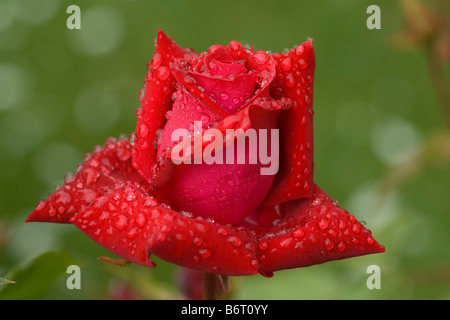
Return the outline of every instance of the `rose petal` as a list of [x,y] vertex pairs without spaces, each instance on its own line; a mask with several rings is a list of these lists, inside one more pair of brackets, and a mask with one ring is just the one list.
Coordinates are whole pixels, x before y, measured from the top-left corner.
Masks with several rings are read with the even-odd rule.
[[295,102],[294,107],[282,113],[280,122],[284,125],[280,126],[281,156],[280,169],[275,181],[273,187],[265,201],[265,205],[273,205],[296,199],[312,196],[313,174],[313,109],[312,96],[315,62],[314,49],[310,40],[284,54],[274,54],[273,56],[277,62],[277,76],[271,85],[271,95],[276,98],[287,97]]
[[288,204],[283,221],[265,230],[259,230],[257,235],[258,249],[257,254],[261,273],[268,274],[277,270],[304,267],[325,262],[375,253],[380,253],[386,251],[372,236],[371,232],[367,229],[353,216],[343,209],[339,208],[336,203],[323,191],[313,184],[313,197],[306,199],[299,200]]
[[92,239],[106,249],[131,262],[149,267],[154,267],[155,265],[150,259],[147,253],[147,240],[150,235],[153,221],[159,213],[158,208],[159,203],[156,199],[145,194],[143,189],[133,183],[129,182],[115,185],[112,192],[97,199],[89,206],[73,217],[70,221],[72,223]]
[[161,214],[153,225],[152,232],[148,242],[148,251],[164,260],[178,265],[211,273],[218,273],[224,275],[248,275],[257,273],[258,266],[255,254],[254,234],[242,227],[231,227],[187,216],[166,208],[161,208]]
[[156,161],[156,151],[154,145],[158,130],[162,128],[165,121],[165,114],[171,108],[172,102],[172,95],[175,89],[175,79],[172,74],[169,67],[173,60],[191,53],[179,46],[169,37],[165,35],[162,31],[158,31],[156,49],[152,60],[149,65],[149,69],[146,77],[144,81],[145,86],[141,94],[142,101],[140,107],[136,110],[137,122],[134,142],[133,165],[144,178],[149,179],[152,173],[152,167]]
[[85,162],[79,165],[77,172],[73,176],[66,179],[64,185],[55,192],[49,195],[47,199],[39,202],[25,222],[44,222],[67,223],[78,212],[82,210],[98,197],[108,194],[112,192],[112,187],[115,183],[130,180],[145,186],[146,182],[131,165],[131,146],[128,139],[119,139],[109,138],[103,147],[97,146],[94,153],[90,153],[85,156]]
[[[209,131],[198,134],[190,139],[185,139],[176,146],[188,150],[188,146],[192,153],[190,156],[191,164],[181,163],[174,168],[173,176],[165,186],[169,199],[174,206],[182,210],[192,212],[197,216],[208,217],[219,223],[237,224],[255,209],[264,199],[271,186],[278,167],[278,159],[277,154],[271,155],[263,164],[263,159],[270,154],[255,154],[255,163],[249,163],[250,155],[249,142],[246,143],[245,158],[245,164],[237,161],[237,153],[235,151],[232,164],[226,157],[229,148],[235,148],[229,144],[233,141],[244,141],[248,129],[254,129],[258,143],[262,138],[267,138],[268,153],[272,151],[271,130],[277,128],[278,111],[283,108],[289,108],[289,103],[283,99],[279,102],[269,98],[260,98],[248,107],[233,115],[226,118],[211,130],[216,130],[223,141],[222,145],[213,144],[210,139],[205,138]],[[195,157],[196,139],[204,135],[199,144],[201,153],[204,157],[206,148],[211,147],[217,152],[221,151],[223,155],[221,157],[222,163],[205,163],[203,158],[201,165]],[[226,139],[226,133],[232,129],[237,133],[233,139]],[[262,137],[259,129],[265,129],[267,134]],[[172,152],[168,152],[166,156],[172,156]],[[274,140],[274,144],[279,142]],[[273,152],[278,152],[275,148]]]

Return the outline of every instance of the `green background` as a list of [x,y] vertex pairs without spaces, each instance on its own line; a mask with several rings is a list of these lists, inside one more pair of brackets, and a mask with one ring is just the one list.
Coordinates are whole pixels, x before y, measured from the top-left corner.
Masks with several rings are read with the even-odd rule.
[[[200,52],[215,44],[227,44],[232,40],[252,44],[255,48],[280,52],[313,37],[317,61],[314,89],[315,178],[317,183],[344,208],[366,223],[376,239],[386,247],[386,253],[333,262],[306,268],[276,272],[274,278],[268,279],[259,275],[232,278],[233,299],[450,299],[450,137],[430,78],[425,51],[418,45],[399,51],[395,38],[406,30],[402,7],[399,1],[331,0],[313,1],[236,1],[134,1],[128,0],[76,1],[81,9],[81,30],[68,30],[66,8],[75,1],[41,0],[1,0],[0,5],[0,281],[0,299],[111,299],[119,297],[125,287],[134,298],[163,299],[177,296],[177,287],[173,284],[177,266],[158,260],[158,268],[150,269],[135,265],[122,268],[99,262],[96,257],[110,254],[73,226],[23,222],[38,201],[47,196],[95,145],[103,144],[107,137],[132,133],[135,127],[135,110],[139,105],[138,94],[143,85],[147,62],[152,58],[157,29],[162,29],[180,45]],[[65,267],[71,264],[80,265],[82,273],[82,290],[67,290]],[[368,30],[366,7],[377,3],[381,9],[381,30]],[[377,264],[381,271],[381,289],[368,290],[366,268]],[[2,284],[6,278],[17,283]],[[437,1],[427,1],[427,5],[434,6]]]

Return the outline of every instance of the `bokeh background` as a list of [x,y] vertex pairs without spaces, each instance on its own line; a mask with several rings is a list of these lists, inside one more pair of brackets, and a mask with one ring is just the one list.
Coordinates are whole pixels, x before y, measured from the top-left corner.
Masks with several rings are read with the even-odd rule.
[[[387,248],[385,253],[278,272],[270,280],[259,275],[231,278],[233,299],[450,299],[450,198],[449,37],[449,2],[436,0],[376,1],[354,0],[292,1],[236,0],[221,1],[131,0],[64,1],[56,0],[1,0],[0,5],[0,299],[106,299],[125,298],[162,299],[180,297],[176,284],[177,266],[156,259],[158,267],[150,270],[135,264],[122,268],[99,262],[96,257],[110,254],[73,226],[23,222],[38,201],[46,197],[95,145],[104,143],[107,137],[131,133],[135,127],[135,111],[139,104],[138,94],[143,85],[147,62],[152,58],[157,29],[162,29],[182,46],[205,52],[211,44],[227,44],[232,40],[251,44],[257,49],[283,51],[313,37],[317,62],[314,91],[315,181],[346,209],[365,222],[377,240]],[[82,271],[82,290],[67,290],[66,266],[78,264]],[[368,30],[366,7],[375,3],[381,7],[381,30]],[[81,7],[81,30],[68,30],[66,9],[72,3]],[[368,290],[366,267],[377,264],[381,271],[381,289]]]

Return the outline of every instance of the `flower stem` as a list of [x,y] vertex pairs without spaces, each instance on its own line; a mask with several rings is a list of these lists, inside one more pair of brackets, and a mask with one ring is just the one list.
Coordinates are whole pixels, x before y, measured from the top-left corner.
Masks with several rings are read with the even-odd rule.
[[203,300],[215,300],[216,298],[216,275],[209,273],[204,272],[206,273],[203,273],[203,280],[202,278],[203,284],[203,297],[202,295]]

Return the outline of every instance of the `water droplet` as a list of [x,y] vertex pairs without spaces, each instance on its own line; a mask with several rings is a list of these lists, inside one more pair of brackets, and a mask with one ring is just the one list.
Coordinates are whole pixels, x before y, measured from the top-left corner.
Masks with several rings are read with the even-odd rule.
[[300,252],[305,252],[306,250],[306,248],[303,241],[300,241],[296,243],[294,247],[295,249],[296,250]]
[[145,93],[146,92],[145,89],[146,88],[142,88],[139,93],[139,100],[141,103],[144,99]]
[[170,119],[172,115],[172,111],[170,110],[168,110],[165,114],[165,116],[166,120],[170,120]]
[[225,228],[220,227],[217,229],[217,233],[222,236],[226,236],[227,234],[227,232]]
[[304,171],[304,173],[306,176],[310,174],[310,169],[309,168],[305,168]]
[[301,69],[306,69],[308,67],[308,63],[303,59],[299,59],[298,63]]
[[310,104],[311,100],[310,96],[307,94],[305,94],[304,99],[305,104],[308,105]]
[[211,255],[211,250],[210,250],[206,248],[204,249],[200,249],[199,252],[200,256],[204,258],[209,258]]
[[366,240],[368,244],[373,244],[374,242],[374,238],[370,236],[368,236]]
[[238,42],[234,40],[230,42],[230,48],[234,51],[238,51],[240,48],[240,46]]
[[300,238],[304,236],[305,234],[304,230],[300,228],[295,229],[292,233],[292,235],[296,238]]
[[131,153],[128,149],[124,148],[118,148],[115,153],[118,160],[123,162],[128,160],[131,157]]
[[294,77],[292,73],[289,73],[286,77],[285,81],[285,85],[290,88],[294,87],[295,85],[295,81]]
[[195,84],[196,82],[195,78],[191,77],[193,76],[186,75],[184,78],[185,83],[188,84]]
[[96,169],[92,168],[88,168],[84,170],[83,175],[84,180],[87,186],[88,185],[89,185],[96,182],[99,176],[99,172]]
[[311,207],[315,207],[322,204],[324,201],[324,197],[320,196],[319,196],[312,200],[312,201],[310,205]]
[[48,208],[48,215],[51,217],[55,216],[56,212],[56,210],[53,206],[50,206],[49,210]]
[[197,246],[198,246],[202,245],[203,241],[202,238],[198,237],[196,237],[193,239],[193,243]]
[[242,244],[242,240],[239,237],[235,236],[231,236],[227,238],[228,242],[230,242],[233,246],[238,247]]
[[255,54],[254,57],[257,62],[257,63],[261,64],[265,64],[269,59],[269,55],[264,52],[259,52]]
[[355,234],[359,234],[361,231],[361,229],[359,223],[355,223],[354,225],[353,223],[352,230]]
[[285,58],[281,63],[281,69],[285,71],[289,71],[292,67],[292,59],[289,57]]
[[116,217],[114,223],[115,227],[119,230],[123,230],[127,228],[128,224],[128,218],[124,215],[120,215]]
[[161,209],[157,208],[156,208],[152,210],[151,213],[151,218],[158,218],[161,214]]
[[201,120],[203,124],[207,124],[210,120],[210,116],[208,114],[204,113],[202,113],[200,117],[200,121]]
[[250,266],[254,268],[254,269],[258,269],[259,265],[258,261],[256,260],[258,259],[253,259],[255,258],[251,259],[250,264]]
[[229,94],[225,93],[221,93],[220,95],[220,99],[224,101],[228,100],[229,98]]
[[155,53],[151,62],[151,68],[155,70],[159,68],[161,65],[163,61],[163,56],[159,53]]
[[130,202],[136,200],[136,194],[133,192],[126,194],[125,199],[125,200]]
[[258,247],[259,245],[259,249],[263,251],[267,250],[269,246],[269,242],[266,240],[262,240],[264,241],[259,242]]
[[146,197],[145,202],[144,200],[143,206],[148,207],[153,207],[157,205],[158,205],[158,201],[152,196],[148,196],[150,197]]
[[135,226],[135,228],[132,228],[127,234],[127,238],[131,239],[135,238],[138,234],[138,230]]
[[297,56],[302,55],[304,51],[304,46],[302,45],[300,45],[295,48],[295,52]]
[[35,209],[37,211],[43,210],[47,205],[47,201],[45,200],[40,200]]
[[328,238],[327,237],[324,241],[324,243],[325,249],[330,250],[332,250],[334,248],[334,244],[332,240]]
[[303,187],[305,191],[311,190],[310,189],[311,187],[310,186],[308,182],[309,181],[305,181],[304,186]]
[[137,215],[135,219],[136,224],[140,227],[144,227],[146,223],[146,218],[144,214],[140,213],[138,214]]
[[341,241],[337,246],[337,249],[342,252],[343,251],[344,251],[346,247],[345,243]]
[[328,234],[329,232],[330,236],[335,237],[339,234],[338,233],[335,229],[329,229]]
[[158,68],[156,72],[157,74],[157,76],[160,80],[164,81],[168,79],[170,75],[170,69],[166,66],[162,66]]
[[138,132],[140,136],[145,138],[148,134],[149,133],[149,129],[147,125],[143,124],[142,123],[139,127]]
[[325,230],[327,227],[328,229],[329,223],[326,219],[325,219],[321,219],[317,224],[320,229]]
[[292,238],[287,238],[285,239],[279,243],[280,247],[285,248],[289,247],[294,241],[294,239]]

